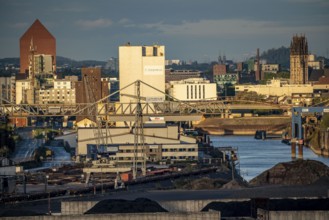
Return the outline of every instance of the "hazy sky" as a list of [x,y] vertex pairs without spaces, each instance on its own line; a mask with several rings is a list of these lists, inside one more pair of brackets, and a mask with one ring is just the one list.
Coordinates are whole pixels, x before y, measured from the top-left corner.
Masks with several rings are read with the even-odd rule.
[[258,46],[262,51],[283,46],[289,46],[293,34],[305,34],[309,43],[309,50],[317,55],[328,56],[329,50],[329,0],[187,0],[0,0],[0,57],[19,57],[19,39],[31,24],[38,18],[56,38],[57,44],[57,55],[79,60],[91,59],[104,61],[110,58],[118,56],[118,47],[130,41],[132,45],[147,45],[158,44],[166,46],[166,59],[197,60],[201,62],[216,60],[219,54],[225,54],[227,58],[240,61],[254,54]]

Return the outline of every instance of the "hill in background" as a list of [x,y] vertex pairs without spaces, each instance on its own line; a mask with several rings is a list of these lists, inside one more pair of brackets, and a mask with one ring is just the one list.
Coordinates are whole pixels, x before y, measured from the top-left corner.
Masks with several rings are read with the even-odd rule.
[[88,60],[78,61],[64,57],[58,56],[56,57],[57,61],[57,66],[62,66],[79,67],[85,67],[96,66],[100,66],[104,67],[105,66],[107,62],[105,61]]
[[275,49],[275,48],[264,51],[261,55],[261,59],[263,59],[267,60],[267,63],[272,64],[280,64],[283,69],[289,69],[290,65],[290,48],[287,48],[282,46],[282,47]]
[[[106,66],[104,65],[108,62],[104,61],[88,60],[78,61],[64,57],[58,56],[56,57],[57,61],[57,66],[61,66],[80,67],[99,66]],[[12,65],[16,67],[19,67],[20,63],[20,59],[15,57],[16,58],[6,58],[0,59],[0,67],[3,67],[8,65]]]
[[[262,59],[267,60],[267,63],[272,64],[280,64],[283,69],[289,69],[290,67],[290,48],[284,47],[283,46],[279,48],[273,48],[263,52],[260,57]],[[329,59],[321,56],[317,56],[316,59],[319,60],[324,60],[324,64],[328,66],[329,64]]]

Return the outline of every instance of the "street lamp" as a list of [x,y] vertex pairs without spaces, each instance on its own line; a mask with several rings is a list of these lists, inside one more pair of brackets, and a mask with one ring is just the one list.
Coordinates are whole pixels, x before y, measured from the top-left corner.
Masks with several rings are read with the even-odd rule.
[[47,186],[48,188],[48,183],[49,175],[45,175],[45,191],[46,193],[48,191]]
[[103,195],[104,193],[103,180],[103,171],[101,167],[101,189]]
[[84,181],[84,174],[82,172],[81,177],[81,183],[85,182]]

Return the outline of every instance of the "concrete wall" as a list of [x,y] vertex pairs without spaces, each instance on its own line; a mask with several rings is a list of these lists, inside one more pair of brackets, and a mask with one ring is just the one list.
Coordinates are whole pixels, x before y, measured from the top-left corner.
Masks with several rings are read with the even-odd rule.
[[96,205],[99,201],[62,201],[61,204],[61,211],[62,215],[79,215],[83,214],[90,209]]
[[257,213],[257,219],[262,220],[275,220],[273,219],[288,220],[294,219],[303,220],[325,220],[329,219],[329,211],[266,211],[258,208]]
[[15,217],[2,217],[1,220],[151,220],[149,219],[156,220],[201,220],[209,219],[214,220],[221,220],[220,212],[193,212],[191,213],[137,213],[109,214],[87,215],[73,215],[67,216],[69,215],[55,216],[47,216]]
[[243,201],[249,201],[249,199],[223,199],[219,200],[213,199],[211,200],[187,200],[167,201],[157,201],[159,205],[165,209],[169,212],[199,212],[205,207],[209,204],[213,202],[224,202]]
[[[206,206],[210,203],[215,202],[222,202],[249,201],[249,199],[227,199],[215,200],[211,199],[213,200],[188,200],[166,201],[157,201],[158,204],[162,207],[169,212],[199,212]],[[93,207],[99,202],[97,201],[62,201],[61,204],[61,211],[62,215],[80,215],[84,213]]]
[[200,211],[208,204],[214,201],[215,200],[182,200],[180,201],[160,201],[158,202],[159,204],[160,205],[169,212],[189,212],[193,211],[196,212]]

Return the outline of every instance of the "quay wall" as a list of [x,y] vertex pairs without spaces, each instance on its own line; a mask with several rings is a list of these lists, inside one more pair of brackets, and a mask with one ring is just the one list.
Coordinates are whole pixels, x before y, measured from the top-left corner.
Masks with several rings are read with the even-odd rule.
[[62,201],[61,204],[61,214],[64,215],[81,215],[95,206],[99,201]]
[[169,212],[199,212],[209,204],[213,202],[237,202],[248,201],[251,199],[212,199],[210,200],[187,200],[167,201],[157,201],[159,205],[165,209]]
[[329,218],[329,211],[266,211],[262,209],[258,209],[257,212],[257,219],[262,220],[278,219],[283,220],[289,220],[293,219],[304,220],[328,220]]
[[[209,204],[213,202],[235,202],[248,201],[251,199],[218,199],[216,200],[213,199],[209,200],[184,200],[162,201],[156,201],[160,206],[169,212],[175,213],[176,212],[199,212]],[[83,214],[95,206],[99,201],[62,201],[61,204],[61,214],[64,215],[81,215]]]
[[107,214],[103,214],[81,215],[57,215],[51,216],[53,215],[45,216],[33,216],[11,217],[2,217],[1,220],[148,220],[152,219],[157,220],[191,220],[189,219],[198,220],[211,219],[216,220],[220,220],[221,218],[220,212],[214,211],[210,212],[196,212],[182,213],[184,212],[176,213],[166,212],[158,213],[127,213]]

